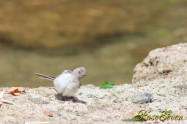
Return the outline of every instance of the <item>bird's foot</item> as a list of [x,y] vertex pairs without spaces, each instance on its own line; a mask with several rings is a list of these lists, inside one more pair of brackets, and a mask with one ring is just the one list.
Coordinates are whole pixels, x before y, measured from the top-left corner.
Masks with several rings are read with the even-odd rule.
[[60,97],[62,98],[62,101],[72,101],[72,98],[70,97],[64,96]]
[[75,103],[79,103],[86,104],[86,102],[78,99],[77,97],[72,96],[70,97],[66,96],[62,96],[62,94],[57,94],[56,97],[58,100],[67,101],[71,101]]
[[78,99],[78,98],[72,96],[71,99],[72,97],[72,102],[77,103],[87,104],[86,103],[86,102]]

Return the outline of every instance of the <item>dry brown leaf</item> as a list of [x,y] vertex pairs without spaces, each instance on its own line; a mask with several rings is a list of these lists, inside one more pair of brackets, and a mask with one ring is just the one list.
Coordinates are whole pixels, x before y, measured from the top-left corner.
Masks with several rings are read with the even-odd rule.
[[49,112],[45,110],[43,113],[48,116],[51,117],[53,117],[53,115]]
[[25,90],[24,88],[16,88],[11,90],[10,90],[6,93],[11,94],[17,96],[26,91]]

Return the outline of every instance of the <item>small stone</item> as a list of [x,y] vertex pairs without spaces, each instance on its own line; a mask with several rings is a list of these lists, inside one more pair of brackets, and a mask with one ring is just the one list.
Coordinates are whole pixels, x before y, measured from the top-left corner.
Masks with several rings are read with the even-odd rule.
[[135,103],[139,103],[142,104],[152,102],[152,98],[151,94],[147,93],[142,93],[137,95],[136,95],[132,97],[132,101]]

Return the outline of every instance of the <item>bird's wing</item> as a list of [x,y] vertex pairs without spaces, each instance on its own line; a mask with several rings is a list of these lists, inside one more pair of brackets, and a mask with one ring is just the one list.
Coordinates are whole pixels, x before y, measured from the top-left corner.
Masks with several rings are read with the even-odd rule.
[[62,93],[63,95],[63,93],[67,87],[70,82],[71,84],[73,77],[72,79],[72,74],[67,73],[67,74],[62,73],[62,74],[57,77],[54,79],[54,83],[55,89],[56,89],[58,93]]
[[72,74],[72,78],[71,78],[67,81],[69,82],[63,93],[64,96],[74,96],[77,91],[80,87],[80,83],[78,79],[78,78],[73,75]]
[[70,70],[65,70],[61,73],[64,74],[71,74],[73,72]]

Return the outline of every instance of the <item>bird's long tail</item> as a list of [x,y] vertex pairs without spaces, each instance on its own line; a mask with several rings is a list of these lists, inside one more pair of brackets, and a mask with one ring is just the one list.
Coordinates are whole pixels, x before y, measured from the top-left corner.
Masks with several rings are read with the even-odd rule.
[[50,76],[38,73],[34,73],[38,76],[49,80],[54,80],[55,78]]

